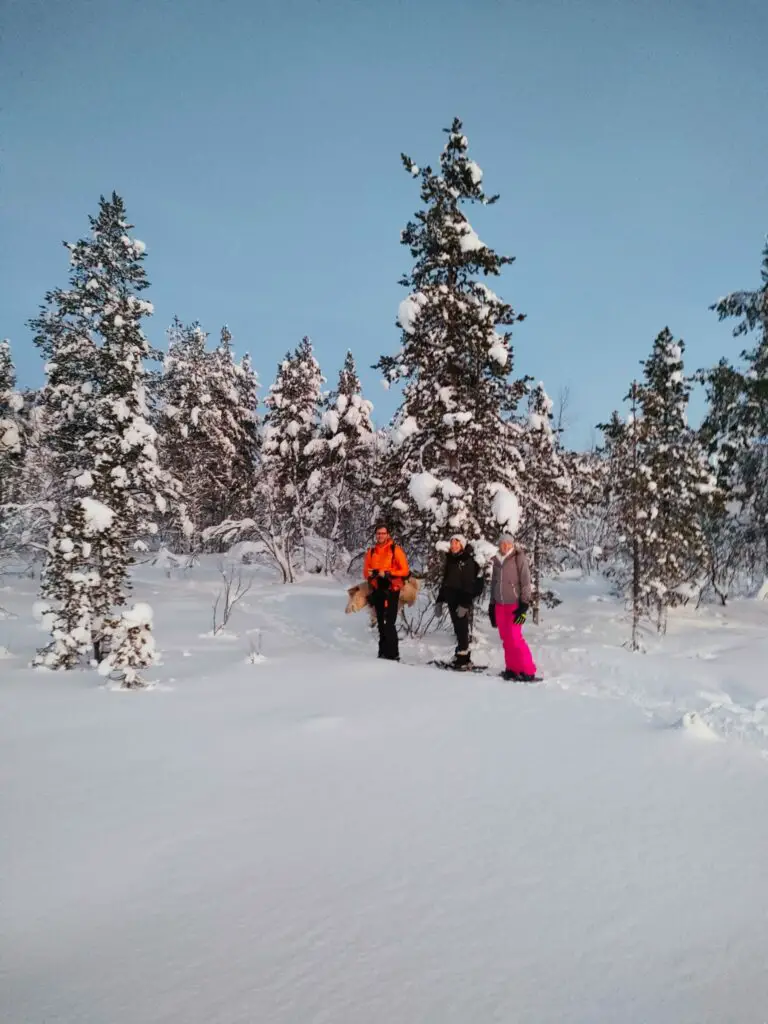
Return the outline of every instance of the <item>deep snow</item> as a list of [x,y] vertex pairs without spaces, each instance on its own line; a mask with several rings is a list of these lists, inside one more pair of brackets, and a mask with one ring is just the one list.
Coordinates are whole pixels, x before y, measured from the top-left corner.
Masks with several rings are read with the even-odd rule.
[[[644,656],[620,648],[627,631],[621,610],[598,580],[556,582],[565,603],[526,631],[547,682],[539,687],[508,686],[489,676],[456,676],[419,664],[450,649],[450,637],[401,642],[406,665],[378,664],[365,614],[345,617],[342,585],[320,579],[284,588],[260,573],[224,635],[210,637],[215,568],[210,564],[187,572],[141,569],[134,597],[153,604],[162,663],[148,673],[159,684],[149,692],[113,692],[94,671],[61,675],[24,668],[42,635],[33,623],[34,580],[0,590],[0,606],[19,617],[0,618],[0,679],[0,744],[3,883],[0,1018],[10,1024],[240,1024],[475,1024],[519,1022],[760,1023],[768,1018],[766,851],[768,847],[768,606],[763,601],[675,614],[665,638],[648,637]],[[497,642],[485,631],[476,658],[501,666]]]

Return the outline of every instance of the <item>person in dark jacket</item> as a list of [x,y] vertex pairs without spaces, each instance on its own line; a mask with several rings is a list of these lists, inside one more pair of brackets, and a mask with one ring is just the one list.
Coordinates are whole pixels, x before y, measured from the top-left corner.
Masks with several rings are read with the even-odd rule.
[[469,645],[470,613],[474,599],[482,593],[484,582],[480,567],[473,557],[472,547],[462,535],[456,535],[451,538],[449,551],[446,558],[442,582],[437,596],[437,612],[441,615],[443,604],[447,606],[456,636],[457,644],[452,667],[459,670],[468,670],[471,666],[471,661]]

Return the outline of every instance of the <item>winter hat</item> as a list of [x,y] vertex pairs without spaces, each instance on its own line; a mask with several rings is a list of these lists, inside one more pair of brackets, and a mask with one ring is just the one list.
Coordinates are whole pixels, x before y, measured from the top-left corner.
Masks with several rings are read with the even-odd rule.
[[462,548],[466,548],[468,542],[466,537],[460,534],[452,534],[450,540],[451,541],[455,540],[459,541],[462,546]]
[[515,540],[514,536],[510,532],[506,532],[501,535],[499,542],[500,546],[503,543],[510,543],[514,544]]

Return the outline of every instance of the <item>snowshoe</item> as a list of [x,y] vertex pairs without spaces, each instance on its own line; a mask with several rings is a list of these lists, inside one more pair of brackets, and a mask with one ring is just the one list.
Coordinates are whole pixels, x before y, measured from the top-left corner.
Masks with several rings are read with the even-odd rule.
[[485,673],[487,666],[481,666],[475,665],[470,662],[458,666],[455,659],[450,661],[438,659],[428,661],[428,665],[445,670],[462,672]]

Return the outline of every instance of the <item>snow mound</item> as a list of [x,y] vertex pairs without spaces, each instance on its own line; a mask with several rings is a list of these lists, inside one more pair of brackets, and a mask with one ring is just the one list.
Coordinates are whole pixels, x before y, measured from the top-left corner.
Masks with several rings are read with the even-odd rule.
[[123,621],[131,627],[140,626],[151,626],[154,616],[153,609],[149,604],[142,602],[136,602],[132,607],[124,611],[122,617]]
[[716,742],[720,742],[721,738],[705,721],[697,712],[691,711],[684,714],[678,724],[678,727],[688,732],[696,738]]
[[9,659],[15,656],[9,651],[7,647],[0,645],[0,660]]
[[519,528],[521,512],[519,502],[516,495],[500,484],[496,484],[491,486],[493,491],[492,509],[494,517],[502,531],[508,532],[514,535]]

